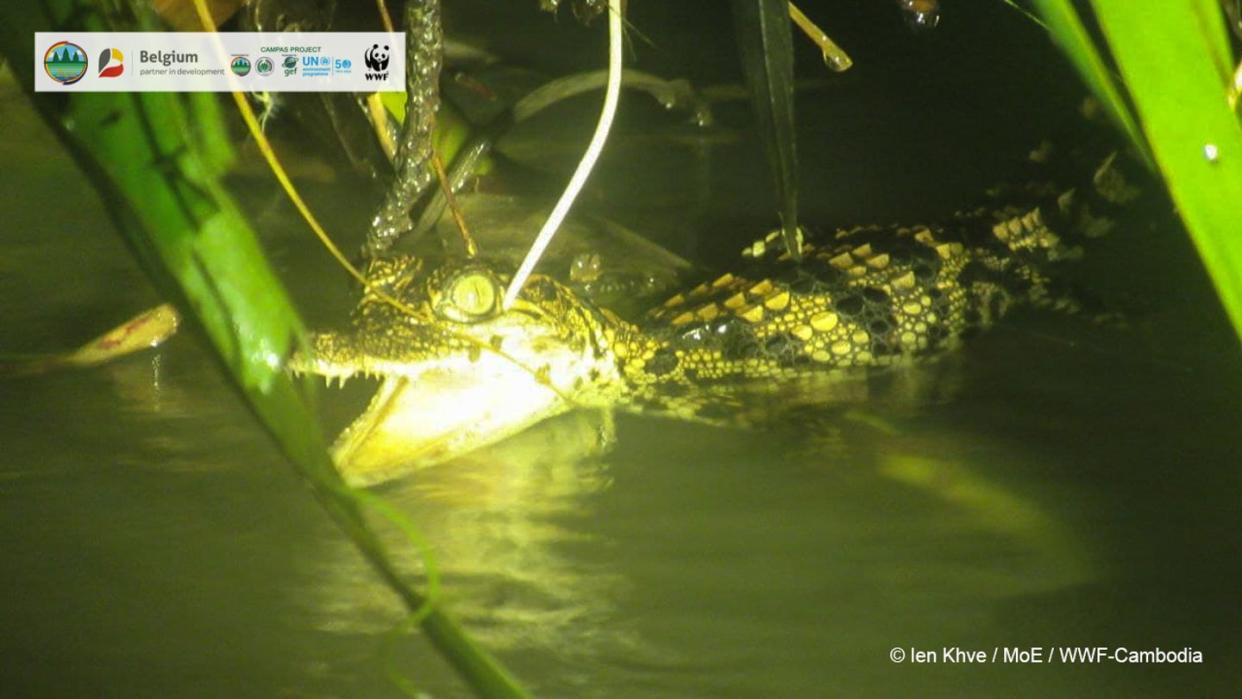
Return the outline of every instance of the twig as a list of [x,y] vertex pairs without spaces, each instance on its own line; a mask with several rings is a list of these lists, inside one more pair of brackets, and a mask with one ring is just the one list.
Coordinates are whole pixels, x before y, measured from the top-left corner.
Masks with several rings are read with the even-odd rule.
[[852,67],[853,61],[826,33],[804,14],[793,2],[789,2],[789,13],[793,21],[803,32],[821,51],[824,63],[835,72],[842,72]]
[[384,0],[376,0],[377,8],[382,23],[386,31],[391,34],[395,33],[395,29],[390,15],[388,11]]
[[[396,160],[397,144],[388,125],[388,118],[381,99],[378,93],[372,93],[365,98],[368,114],[377,138],[386,157],[390,163]],[[378,12],[383,26],[390,35],[395,35],[395,29],[384,0],[376,0]]]
[[387,113],[380,97],[379,93],[372,93],[366,97],[366,104],[368,111],[368,116],[384,154],[390,163],[396,159],[397,145],[387,125]]
[[433,147],[432,163],[440,186],[464,243],[467,257],[475,257],[478,253],[478,247],[471,235],[457,202],[447,175],[444,168],[443,161]]

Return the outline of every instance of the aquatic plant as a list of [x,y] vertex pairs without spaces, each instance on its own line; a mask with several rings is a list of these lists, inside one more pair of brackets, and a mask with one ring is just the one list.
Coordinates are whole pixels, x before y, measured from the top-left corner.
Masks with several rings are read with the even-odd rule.
[[[1129,0],[1091,0],[1090,5],[1103,39],[1092,36],[1071,0],[1033,0],[1052,35],[1140,153],[1148,154],[1164,181],[1237,332],[1242,338],[1242,237],[1237,236],[1238,206],[1242,199],[1242,129],[1236,109],[1242,78],[1242,66],[1235,67],[1224,11],[1218,0],[1168,0],[1154,4]],[[1120,74],[1110,71],[1105,56],[1110,53]]]
[[794,63],[790,9],[786,0],[733,0],[732,7],[739,52],[749,89],[758,132],[768,161],[777,198],[784,244],[795,259],[801,259],[801,242],[798,229],[797,160],[794,109]]
[[[1236,4],[1214,0],[1171,0],[1154,4],[1126,0],[1089,0],[1101,36],[1094,35],[1072,0],[1031,0],[1039,16],[1032,15],[1014,0],[1001,0],[1046,28],[1143,161],[1162,176],[1238,335],[1242,339],[1242,238],[1236,235],[1237,206],[1242,200],[1242,135],[1237,110],[1242,84],[1242,66],[1232,54],[1225,11],[1236,12]],[[797,165],[792,88],[793,60],[785,2],[778,0],[732,0],[739,48],[756,116],[756,125],[770,164],[786,245],[796,250]],[[1242,25],[1235,16],[1228,20]]]
[[[284,367],[284,360],[304,339],[303,325],[286,292],[268,263],[252,228],[219,180],[233,158],[216,95],[165,93],[77,93],[65,95],[30,93],[36,109],[101,194],[110,217],[153,282],[179,308],[207,340],[239,392],[325,508],[391,590],[401,599],[432,643],[482,697],[519,697],[525,694],[502,667],[473,642],[437,602],[432,585],[425,592],[415,588],[396,564],[365,516],[369,511],[399,522],[401,516],[374,497],[348,489],[332,462],[313,414]],[[151,26],[143,6],[129,2],[122,11],[66,0],[53,0],[35,5],[7,4],[0,6],[0,51],[20,75],[33,74],[31,39],[35,31],[51,27],[87,31],[130,30]],[[134,166],[161,162],[162,167]]]

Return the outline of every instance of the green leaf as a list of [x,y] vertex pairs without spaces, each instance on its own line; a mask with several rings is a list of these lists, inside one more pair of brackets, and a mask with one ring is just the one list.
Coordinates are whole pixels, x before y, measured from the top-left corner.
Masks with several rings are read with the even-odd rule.
[[[283,368],[284,361],[304,334],[301,320],[262,251],[256,235],[218,178],[233,155],[215,96],[168,93],[108,93],[31,94],[41,115],[98,190],[116,226],[156,285],[201,330],[252,409],[328,511],[384,581],[420,619],[421,627],[433,644],[482,697],[526,696],[500,665],[476,646],[452,619],[408,583],[364,517],[365,502],[347,488],[331,460],[316,421]],[[46,0],[40,3],[0,3],[0,52],[20,75],[33,75],[31,36],[38,29],[103,31],[136,28],[110,26],[96,7],[67,0]],[[133,4],[127,8],[140,17],[143,10]]]
[[1068,56],[1092,91],[1101,102],[1112,119],[1134,145],[1147,165],[1154,169],[1149,151],[1136,120],[1114,78],[1080,18],[1072,0],[1033,0],[1054,40]]
[[[1188,0],[1189,10],[1193,15],[1200,39],[1207,48],[1213,64],[1223,84],[1226,84],[1232,80],[1234,66],[1228,31],[1220,0]],[[1172,1],[1171,5],[1176,6],[1178,3]]]
[[761,140],[768,160],[778,196],[783,238],[787,248],[795,259],[801,258],[797,213],[797,160],[794,121],[793,59],[792,32],[787,0],[731,0],[739,49]]
[[1231,66],[1222,70],[1222,47],[1228,56],[1226,29],[1215,0],[1165,0],[1156,4],[1129,0],[1093,0],[1096,15],[1129,90],[1158,165],[1179,212],[1194,241],[1238,333],[1242,338],[1242,236],[1238,235],[1239,206],[1242,202],[1242,127],[1225,99]]

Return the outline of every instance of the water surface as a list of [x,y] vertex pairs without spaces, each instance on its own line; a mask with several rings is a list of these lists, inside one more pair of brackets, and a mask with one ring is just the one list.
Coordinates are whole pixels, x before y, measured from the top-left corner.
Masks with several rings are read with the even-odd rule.
[[[1099,243],[1086,266],[1092,288],[1126,323],[1099,325],[1084,317],[1023,313],[952,357],[912,371],[871,400],[810,415],[758,434],[638,417],[618,417],[608,450],[599,449],[600,422],[592,415],[566,416],[489,451],[378,489],[420,525],[443,568],[446,604],[541,697],[788,697],[854,695],[1222,695],[1242,682],[1238,605],[1242,367],[1233,337],[1179,226],[1158,218]],[[8,591],[0,605],[0,696],[398,697],[385,678],[381,638],[402,616],[398,605],[328,521],[236,397],[199,341],[186,332],[159,350],[92,370],[0,382],[0,540]],[[70,348],[159,300],[110,228],[99,202],[9,87],[0,104],[8,130],[1,141],[0,353]],[[808,103],[804,122],[842,124],[833,138],[805,139],[810,215],[832,222],[942,215],[966,203],[1019,152],[1026,133],[986,134],[987,103],[1005,114],[1032,86],[1012,86],[964,105],[944,97],[928,119],[909,119],[915,97],[872,75],[869,103],[841,98]],[[767,218],[752,141],[714,149],[698,180],[660,172],[641,145],[652,116],[639,115],[604,173],[600,208],[679,236],[662,239],[706,265],[718,263]],[[320,255],[278,195],[252,182],[246,202],[301,304],[327,317],[349,306],[350,286]],[[889,650],[1073,645],[1200,650],[1206,662],[1194,666],[893,664]],[[437,696],[464,696],[467,690],[417,637],[397,646],[396,662],[419,687]],[[338,232],[365,219],[366,188],[341,180],[305,186]],[[366,396],[359,388],[319,395],[326,426],[338,428]],[[917,83],[938,69],[905,55]],[[417,569],[417,554],[388,531],[405,564]],[[745,133],[744,114],[724,108],[725,125]],[[916,50],[883,43],[862,53]]]

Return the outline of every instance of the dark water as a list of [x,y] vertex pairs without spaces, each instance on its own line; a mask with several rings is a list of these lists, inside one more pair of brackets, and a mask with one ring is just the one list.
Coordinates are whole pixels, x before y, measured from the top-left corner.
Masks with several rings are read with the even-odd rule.
[[[1239,621],[1242,371],[1237,345],[1180,227],[1156,216],[1097,244],[1084,266],[1091,290],[1127,318],[1123,327],[1063,316],[1023,313],[947,360],[912,371],[908,381],[947,387],[936,402],[868,401],[759,434],[628,417],[618,418],[612,451],[592,449],[599,426],[587,415],[569,416],[458,464],[433,469],[378,491],[417,521],[443,569],[446,605],[540,697],[767,697],[890,695],[1168,696],[1229,694],[1242,681]],[[180,335],[161,350],[88,371],[0,382],[0,546],[6,583],[0,614],[0,696],[398,697],[385,678],[381,640],[402,614],[283,463],[192,335]],[[981,9],[923,39],[905,35],[887,3],[846,4],[825,25],[854,51],[859,72],[802,106],[808,217],[829,223],[942,216],[1014,170],[1029,145],[1073,115],[1076,85],[1036,33],[1002,10]],[[0,145],[0,353],[71,348],[158,300],[115,236],[95,197],[8,85],[0,100],[6,131]],[[681,251],[709,264],[769,223],[759,153],[747,139],[710,148],[667,146],[681,127],[633,101],[597,192],[599,208],[650,226]],[[254,180],[247,203],[301,304],[346,308],[350,288],[311,244],[283,201]],[[1036,647],[1198,650],[1199,665],[892,663],[889,651]],[[439,697],[467,692],[418,638],[397,645],[396,662],[417,686]],[[367,216],[357,184],[305,184],[335,231],[348,231]],[[731,79],[728,67],[690,52],[639,46],[640,64],[669,74]],[[680,46],[702,16],[685,9],[647,7],[634,18],[659,47]],[[543,28],[563,46],[525,38],[529,61],[552,72],[557,59],[591,49],[571,22]],[[325,423],[339,426],[363,395],[322,394]],[[721,132],[745,133],[745,110],[723,106]],[[706,53],[731,39],[717,20]],[[415,567],[418,555],[389,531],[404,560]],[[892,20],[894,31],[864,34],[868,22]],[[515,52],[512,33],[494,43]],[[458,16],[462,32],[484,32]]]

